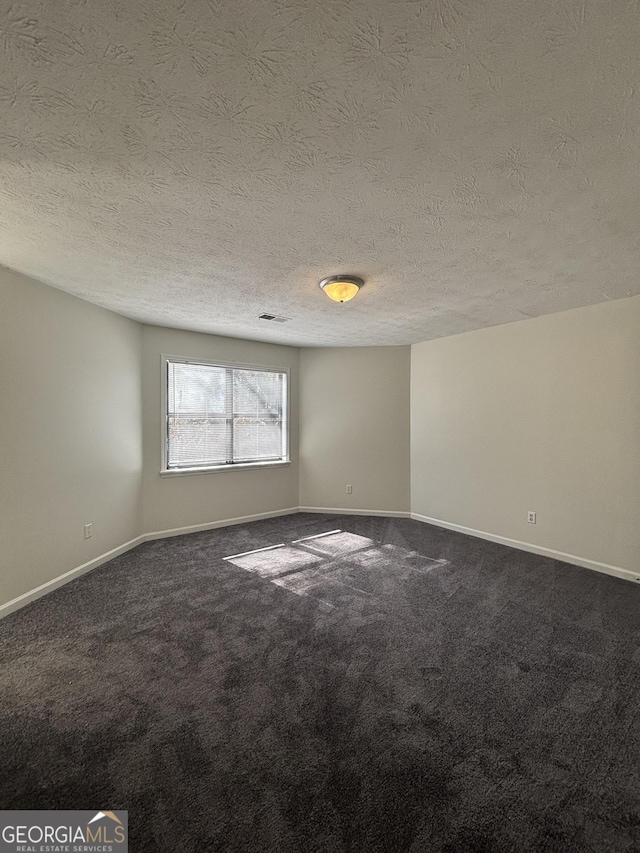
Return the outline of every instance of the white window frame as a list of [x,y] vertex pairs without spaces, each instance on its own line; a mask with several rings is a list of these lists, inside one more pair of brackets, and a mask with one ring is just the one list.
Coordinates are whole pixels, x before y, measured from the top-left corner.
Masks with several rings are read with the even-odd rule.
[[[161,359],[161,461],[160,476],[167,477],[215,473],[219,472],[284,467],[290,465],[290,415],[291,399],[290,372],[289,368],[231,362],[202,358],[189,358],[162,354]],[[284,374],[286,378],[285,398],[283,410],[283,425],[285,440],[285,459],[278,460],[229,463],[207,466],[200,466],[189,468],[168,468],[167,461],[168,379],[168,366],[169,362],[174,363],[215,366],[227,369],[232,368]]]

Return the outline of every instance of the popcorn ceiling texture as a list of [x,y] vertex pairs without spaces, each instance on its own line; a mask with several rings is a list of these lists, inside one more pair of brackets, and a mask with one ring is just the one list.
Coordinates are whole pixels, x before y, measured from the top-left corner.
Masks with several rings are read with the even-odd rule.
[[[633,0],[483,0],[324,0],[312,3],[301,0],[100,0],[20,1],[0,4],[0,262],[100,305],[145,322],[298,345],[381,345],[404,344],[640,293],[639,138],[640,6]],[[339,271],[364,275],[367,285],[348,306],[331,304],[318,287],[319,278]],[[256,319],[264,311],[292,318],[278,326]]]

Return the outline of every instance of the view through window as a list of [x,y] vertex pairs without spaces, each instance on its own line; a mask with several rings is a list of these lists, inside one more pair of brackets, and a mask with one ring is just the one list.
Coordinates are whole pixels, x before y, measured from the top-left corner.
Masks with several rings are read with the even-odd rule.
[[282,370],[241,367],[166,359],[166,470],[218,467],[239,464],[282,462],[288,460],[287,411],[287,372]]

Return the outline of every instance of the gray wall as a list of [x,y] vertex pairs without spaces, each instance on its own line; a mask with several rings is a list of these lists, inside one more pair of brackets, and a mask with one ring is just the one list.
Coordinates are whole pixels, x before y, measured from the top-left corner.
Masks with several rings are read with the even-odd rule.
[[[140,390],[141,374],[141,325],[0,267],[0,472],[0,606],[138,536],[141,531],[142,454]],[[93,538],[84,540],[84,523],[93,523]]]
[[[409,512],[409,381],[410,347],[367,347],[358,348],[302,349],[300,359],[301,381],[300,417],[301,440],[300,461],[300,506],[317,507],[359,509],[386,512]],[[353,486],[353,494],[347,495],[345,489],[347,483]]]
[[[418,344],[412,347],[411,383],[412,511],[420,515],[638,572],[640,539],[640,296]],[[537,511],[537,525],[527,524],[527,510]]]

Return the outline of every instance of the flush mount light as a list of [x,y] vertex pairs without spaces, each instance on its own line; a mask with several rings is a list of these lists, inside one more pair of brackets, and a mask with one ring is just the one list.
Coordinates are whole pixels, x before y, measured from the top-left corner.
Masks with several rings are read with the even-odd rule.
[[350,300],[355,297],[359,290],[364,285],[364,280],[358,277],[350,275],[335,275],[322,279],[319,284],[328,297],[334,301],[342,303]]

